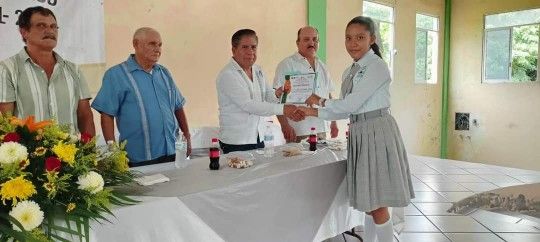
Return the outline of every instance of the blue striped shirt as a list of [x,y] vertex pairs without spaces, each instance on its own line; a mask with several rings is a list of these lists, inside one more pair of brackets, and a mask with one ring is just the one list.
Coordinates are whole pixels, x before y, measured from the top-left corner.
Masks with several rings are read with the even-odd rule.
[[107,70],[104,76],[101,88],[91,106],[98,111],[108,114],[116,118],[117,125],[120,135],[120,142],[127,140],[126,148],[130,162],[137,162],[155,159],[164,155],[171,155],[175,153],[174,145],[178,124],[174,112],[184,106],[185,100],[176,86],[169,71],[163,65],[155,64],[149,74],[134,60],[134,55],[130,55],[126,61]]

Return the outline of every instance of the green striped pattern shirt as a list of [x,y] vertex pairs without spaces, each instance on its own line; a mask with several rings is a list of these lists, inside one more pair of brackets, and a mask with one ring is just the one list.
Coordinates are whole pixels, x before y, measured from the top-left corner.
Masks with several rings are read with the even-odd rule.
[[91,98],[87,83],[82,74],[81,70],[73,63],[63,59],[56,53],[54,53],[57,61],[49,81],[44,70],[32,61],[24,48],[19,53],[1,62],[0,63],[0,102],[3,103],[15,102],[14,115],[20,118],[34,115],[37,121],[52,119],[57,120],[59,124],[69,124],[73,132],[78,132],[77,119],[77,113],[78,101]]

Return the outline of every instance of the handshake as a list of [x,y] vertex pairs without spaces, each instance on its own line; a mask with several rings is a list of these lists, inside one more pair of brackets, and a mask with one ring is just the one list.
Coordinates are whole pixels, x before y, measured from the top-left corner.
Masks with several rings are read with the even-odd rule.
[[[318,117],[318,110],[312,107],[319,102],[320,97],[314,94],[313,94],[306,100],[306,104],[311,107],[300,106],[296,106],[291,104],[285,104],[283,110],[283,115],[292,120],[296,122],[304,120],[306,116],[313,116]],[[275,94],[279,99],[284,92],[283,87],[279,87],[279,88],[275,90]]]
[[296,122],[304,120],[306,116],[306,113],[299,107],[294,105],[286,104],[283,109],[283,115],[284,115],[288,118]]
[[292,120],[296,122],[304,120],[306,116],[317,116],[318,114],[318,110],[314,108],[307,107],[301,106],[297,106],[289,104],[285,104],[284,106],[283,115]]

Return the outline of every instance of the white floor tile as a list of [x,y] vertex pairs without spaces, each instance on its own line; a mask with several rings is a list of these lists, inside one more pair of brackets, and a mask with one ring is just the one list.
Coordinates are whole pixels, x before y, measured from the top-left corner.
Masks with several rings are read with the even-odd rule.
[[501,167],[499,170],[505,174],[512,175],[540,175],[540,171],[527,170],[523,169],[513,168],[505,167]]
[[493,169],[487,168],[465,168],[465,170],[472,174],[476,175],[487,174],[499,174],[501,175],[504,174],[499,171]]
[[428,166],[434,169],[440,170],[440,169],[444,170],[445,169],[459,169],[458,167],[453,165],[449,163],[444,161],[442,161],[432,162],[434,161],[430,162],[424,163]]
[[453,192],[462,191],[469,191],[468,189],[460,185],[456,182],[425,182],[426,186],[427,185],[435,191],[441,192],[446,191],[455,191]]
[[429,168],[419,168],[415,169],[411,168],[410,170],[412,174],[441,174],[441,173],[433,169]]
[[446,176],[454,181],[459,182],[489,182],[483,179],[478,176],[470,174],[466,175],[467,174],[448,174]]
[[514,186],[523,185],[524,185],[524,183],[518,182],[501,182],[493,181],[495,182],[490,182],[497,186],[501,188]]
[[418,178],[420,181],[425,182],[452,182],[453,180],[446,176],[441,174],[440,175],[432,174],[414,174],[414,176]]
[[450,242],[447,237],[443,235],[445,234],[439,233],[402,233],[398,236],[400,242]]
[[460,214],[448,213],[447,211],[452,205],[452,203],[414,203],[415,207],[421,212],[425,215],[432,216],[436,215],[453,216],[457,216]]
[[491,174],[480,174],[479,177],[487,181],[494,183],[524,183],[520,181],[509,176],[500,174],[501,175]]
[[540,241],[540,234],[536,233],[535,234],[531,233],[497,233],[497,235],[498,235],[508,242],[536,242]]
[[435,168],[436,170],[442,174],[451,175],[469,175],[472,174],[463,169],[459,168],[441,169]]
[[540,183],[540,175],[508,175],[522,182],[529,183]]
[[411,200],[413,201],[411,202],[448,202],[448,200],[437,192],[415,192],[415,198]]
[[[358,239],[354,237],[349,235],[345,235],[346,241],[343,239],[343,235],[340,235],[333,238],[337,240],[333,240],[328,242],[339,242],[343,241],[344,242],[359,241]],[[364,238],[364,232],[360,232],[358,231],[356,232],[360,237]],[[394,235],[393,242],[401,242],[396,237],[395,233]],[[327,242],[327,241],[323,241],[323,242]],[[365,242],[367,242],[366,240]]]
[[527,219],[522,219],[517,222],[519,224],[527,225],[529,226],[533,226],[537,228],[540,228],[540,218],[533,218],[529,217],[530,219],[534,219],[535,221]]
[[422,213],[412,204],[414,203],[410,203],[407,207],[404,208],[404,213],[406,216],[409,215],[422,215]]
[[535,227],[522,224],[509,223],[498,221],[490,220],[492,221],[481,221],[479,222],[493,232],[497,233],[502,232],[502,233],[507,232],[521,232],[536,233],[540,233],[540,229],[535,228]]
[[434,190],[429,187],[429,186],[425,184],[420,182],[416,183],[413,182],[412,185],[413,183],[413,190],[416,191],[432,191]]
[[479,223],[473,219],[467,216],[427,216],[428,219],[435,224],[437,228],[438,228],[443,232],[457,233],[464,232],[464,233],[471,232],[490,232],[486,228]]
[[472,192],[439,192],[442,196],[446,198],[449,202],[457,202],[467,197],[474,195],[474,193]]
[[[499,242],[505,240],[511,242],[533,242],[540,241],[540,223],[512,216],[481,210],[477,210],[468,216],[450,214],[445,211],[452,206],[451,202],[455,202],[478,193],[509,186],[540,182],[540,172],[484,164],[410,155],[409,162],[413,176],[411,177],[416,196],[412,203],[404,209],[406,217],[404,232],[397,236],[400,242],[447,242],[451,241],[460,242]],[[343,236],[337,236],[330,241],[334,242],[343,241]],[[356,240],[347,235],[347,241]],[[496,234],[490,231],[491,228]]]
[[405,224],[403,232],[440,232],[426,217],[422,216],[406,216],[405,219]]
[[479,163],[468,162],[458,161],[449,161],[449,163],[460,168],[467,169],[480,169],[484,168],[484,165]]
[[474,192],[482,192],[492,190],[499,188],[499,187],[491,183],[485,182],[480,183],[466,182],[459,182],[459,184],[470,190]]
[[520,218],[512,216],[502,214],[488,211],[480,209],[479,209],[474,212],[468,215],[481,223],[488,221],[495,221],[505,223],[509,223],[514,224],[521,220]]
[[445,233],[446,236],[453,242],[503,242],[505,241],[501,239],[496,235],[492,233]]
[[422,183],[422,181],[418,179],[418,178],[413,175],[411,175],[411,182],[416,183]]
[[430,169],[432,168],[427,165],[423,163],[417,162],[415,163],[409,163],[409,167],[411,170],[420,169]]

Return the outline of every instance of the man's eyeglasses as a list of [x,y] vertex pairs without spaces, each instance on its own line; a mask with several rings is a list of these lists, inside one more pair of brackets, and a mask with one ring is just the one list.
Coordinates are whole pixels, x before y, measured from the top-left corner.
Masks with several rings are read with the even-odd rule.
[[49,28],[56,31],[57,30],[59,29],[58,25],[56,24],[47,25],[46,23],[39,23],[32,25],[37,29],[41,31],[42,31]]

